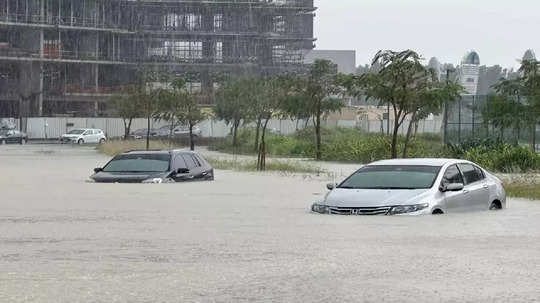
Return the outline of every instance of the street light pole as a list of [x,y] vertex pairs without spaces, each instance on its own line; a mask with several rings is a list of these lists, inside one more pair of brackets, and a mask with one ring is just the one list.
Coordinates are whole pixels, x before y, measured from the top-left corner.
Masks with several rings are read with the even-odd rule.
[[[448,103],[445,99],[445,101],[443,105],[443,113],[442,130],[441,140],[443,145],[447,143],[447,138],[448,110]],[[450,73],[456,71],[452,68],[448,67],[446,69],[446,84],[447,86],[450,82]]]

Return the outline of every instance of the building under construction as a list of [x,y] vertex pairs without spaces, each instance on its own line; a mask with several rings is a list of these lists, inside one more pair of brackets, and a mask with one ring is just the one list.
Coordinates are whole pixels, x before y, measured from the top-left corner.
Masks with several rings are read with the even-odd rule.
[[210,88],[215,86],[212,74],[270,73],[301,68],[304,54],[314,48],[313,23],[315,9],[313,0],[0,0],[0,117],[56,116],[61,115],[94,116],[106,114],[108,97],[136,80],[136,71],[142,69],[178,74],[188,73],[196,75],[190,83],[191,88]]

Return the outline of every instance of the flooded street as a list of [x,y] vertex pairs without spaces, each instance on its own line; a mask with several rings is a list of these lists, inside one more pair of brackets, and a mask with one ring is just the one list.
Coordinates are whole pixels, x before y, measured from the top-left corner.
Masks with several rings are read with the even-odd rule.
[[455,215],[412,217],[348,217],[317,215],[308,212],[311,202],[325,192],[326,178],[217,171],[216,182],[150,185],[85,183],[93,168],[104,165],[109,158],[88,147],[41,145],[8,145],[0,148],[0,302],[436,302],[531,302],[540,299],[540,202],[510,199],[508,210]]

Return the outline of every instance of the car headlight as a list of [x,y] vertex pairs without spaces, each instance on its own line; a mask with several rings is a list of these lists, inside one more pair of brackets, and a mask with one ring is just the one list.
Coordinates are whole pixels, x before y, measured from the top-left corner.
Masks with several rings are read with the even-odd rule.
[[330,210],[329,206],[325,205],[323,205],[315,203],[316,204],[313,204],[311,209],[314,213],[315,212],[323,214],[326,214],[330,212]]
[[151,178],[153,179],[148,179],[143,181],[142,183],[144,183],[149,184],[147,183],[154,184],[159,184],[163,182],[163,179],[161,178]]
[[388,213],[388,215],[395,215],[409,213],[416,212],[424,209],[429,207],[429,203],[425,203],[423,204],[410,205],[394,206]]

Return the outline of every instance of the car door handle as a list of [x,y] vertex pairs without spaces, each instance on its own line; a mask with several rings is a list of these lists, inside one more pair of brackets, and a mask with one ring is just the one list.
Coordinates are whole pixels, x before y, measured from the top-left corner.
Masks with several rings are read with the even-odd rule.
[[484,187],[483,188],[487,190],[488,188],[489,190],[489,186],[486,184],[482,186]]
[[463,190],[463,194],[467,194],[470,192],[467,190]]

